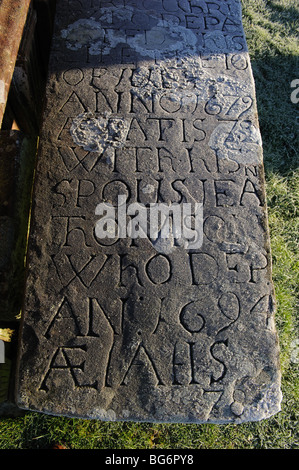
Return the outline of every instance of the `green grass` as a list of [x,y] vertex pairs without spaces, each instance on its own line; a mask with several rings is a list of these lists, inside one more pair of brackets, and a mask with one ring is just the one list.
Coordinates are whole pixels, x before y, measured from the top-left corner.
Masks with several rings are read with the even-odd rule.
[[299,291],[299,241],[299,186],[298,135],[299,117],[296,121],[299,106],[292,103],[290,99],[292,79],[299,78],[298,61],[298,50],[299,6],[295,0],[243,0],[243,22],[248,44],[256,85],[259,116],[264,148],[264,156],[268,206],[273,262],[273,275],[278,306],[276,320],[280,340],[281,354],[283,402],[281,412],[269,419],[256,423],[247,423],[239,425],[181,425],[121,423],[110,423],[48,416],[30,412],[21,417],[13,418],[1,418],[0,423],[0,449],[31,448],[49,448],[54,443],[63,443],[70,449],[293,449],[299,449],[299,365],[291,360],[292,341],[299,338],[298,319]]

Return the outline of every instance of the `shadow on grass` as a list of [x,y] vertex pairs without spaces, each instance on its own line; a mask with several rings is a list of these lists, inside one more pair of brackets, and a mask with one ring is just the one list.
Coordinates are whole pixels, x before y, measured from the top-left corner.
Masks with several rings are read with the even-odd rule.
[[[267,3],[267,7],[271,9],[270,19],[272,23],[273,22],[280,23],[286,28],[293,25],[296,29],[296,22],[298,26],[299,18],[299,11],[298,7],[291,5],[287,7],[285,4],[281,4],[281,0],[269,0]],[[296,30],[295,33],[296,35]]]
[[255,80],[259,118],[260,125],[263,142],[265,171],[267,176],[269,172],[277,172],[286,177],[298,167],[298,153],[299,105],[292,102],[291,97],[292,90],[291,83],[295,78],[299,78],[299,71],[298,67],[299,63],[297,56],[280,56],[278,57],[264,57],[257,60],[252,60],[252,67]]

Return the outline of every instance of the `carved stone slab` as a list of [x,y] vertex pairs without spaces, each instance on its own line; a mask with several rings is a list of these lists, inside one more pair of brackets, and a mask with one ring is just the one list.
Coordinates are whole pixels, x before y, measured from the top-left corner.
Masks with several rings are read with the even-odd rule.
[[[265,198],[261,138],[258,124],[254,84],[242,26],[239,0],[168,0],[59,0],[57,6],[55,32],[50,63],[46,105],[37,167],[28,260],[28,274],[18,372],[17,400],[20,407],[52,414],[111,420],[128,420],[158,422],[237,422],[260,420],[279,411],[281,402],[278,342],[274,324],[275,303],[271,278],[271,262]],[[185,220],[185,228],[192,230],[197,221],[197,239],[179,234],[174,215],[167,218],[170,228],[168,238],[162,235],[163,221],[150,235],[140,223],[141,205],[147,212],[158,204],[180,208],[197,207]]]

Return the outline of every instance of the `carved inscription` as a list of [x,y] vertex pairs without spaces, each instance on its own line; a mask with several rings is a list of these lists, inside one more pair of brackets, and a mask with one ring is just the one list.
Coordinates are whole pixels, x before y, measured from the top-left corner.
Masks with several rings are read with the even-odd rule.
[[[48,99],[41,139],[29,250],[29,266],[19,378],[19,401],[22,406],[53,413],[105,419],[127,419],[151,421],[217,422],[244,421],[264,417],[263,411],[251,411],[259,400],[268,400],[261,374],[273,388],[273,398],[264,416],[277,412],[280,399],[275,328],[272,321],[274,305],[262,162],[261,140],[256,114],[255,94],[238,1],[156,0],[133,1],[70,0],[57,2],[56,31],[53,43],[47,92]],[[201,245],[188,245],[177,234],[176,218],[183,204],[202,207]],[[164,239],[162,218],[153,232],[148,232],[153,220],[147,214],[153,207],[172,208],[166,219],[172,235]],[[37,350],[26,356],[27,341],[33,331]],[[31,366],[37,371],[30,389],[27,376]],[[190,215],[183,220],[190,232],[195,217]],[[256,393],[252,392],[251,383],[258,384]]]

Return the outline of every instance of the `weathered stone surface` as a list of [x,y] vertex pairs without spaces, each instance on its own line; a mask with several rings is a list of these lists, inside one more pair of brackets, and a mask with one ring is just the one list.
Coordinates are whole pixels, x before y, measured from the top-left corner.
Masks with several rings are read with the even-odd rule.
[[[155,0],[132,1],[66,0],[58,2],[47,92],[47,100],[37,168],[28,260],[28,274],[18,377],[17,398],[20,407],[49,413],[100,419],[175,422],[240,422],[264,419],[279,411],[281,402],[278,342],[274,324],[275,303],[271,275],[271,260],[265,198],[261,137],[258,124],[254,86],[242,25],[239,1]],[[120,231],[114,238],[99,238],[102,203],[117,207],[117,196],[123,196],[127,206],[137,203],[148,208],[150,204],[202,204],[203,233],[201,243],[194,245],[174,230],[170,237],[133,238]],[[134,220],[136,206],[131,206],[133,212],[126,220],[134,228]],[[113,235],[113,227],[107,219],[105,229]]]

